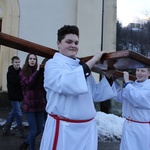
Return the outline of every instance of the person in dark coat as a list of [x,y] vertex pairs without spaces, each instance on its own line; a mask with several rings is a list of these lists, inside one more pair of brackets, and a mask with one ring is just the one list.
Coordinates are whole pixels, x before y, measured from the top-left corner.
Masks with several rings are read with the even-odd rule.
[[11,102],[11,106],[12,106],[10,114],[9,114],[6,122],[2,130],[2,134],[5,135],[9,134],[12,123],[14,120],[15,119],[19,130],[20,130],[21,137],[25,137],[24,130],[24,128],[22,124],[22,113],[20,105],[21,105],[21,101],[23,100],[23,96],[20,82],[20,78],[19,74],[21,70],[20,65],[20,60],[18,56],[13,56],[11,60],[12,60],[12,65],[8,67],[7,76],[7,84],[8,94],[8,98]]
[[37,70],[38,64],[37,56],[33,54],[28,54],[26,58],[25,63],[20,73],[21,82],[24,99],[23,97],[22,110],[25,114],[29,125],[29,134],[28,136],[22,144],[20,145],[19,150],[27,150],[29,145],[29,149],[31,150],[35,150],[35,143],[37,135],[38,135],[43,132],[44,119],[44,115],[45,107],[46,103],[45,98],[43,95],[43,74],[41,69],[39,70]]

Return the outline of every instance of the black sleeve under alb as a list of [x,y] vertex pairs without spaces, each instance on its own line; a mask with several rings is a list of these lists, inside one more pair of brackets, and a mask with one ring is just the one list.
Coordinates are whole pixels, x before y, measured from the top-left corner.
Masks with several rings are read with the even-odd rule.
[[83,69],[85,77],[86,78],[91,74],[91,70],[89,68],[87,64],[82,64]]

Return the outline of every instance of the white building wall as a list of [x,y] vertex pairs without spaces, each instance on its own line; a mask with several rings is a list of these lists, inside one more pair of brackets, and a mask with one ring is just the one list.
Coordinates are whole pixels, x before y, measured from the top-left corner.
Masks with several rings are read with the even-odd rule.
[[[76,25],[80,28],[80,41],[79,46],[80,48],[78,56],[83,57],[93,55],[98,51],[100,51],[101,47],[101,38],[102,16],[102,0],[46,0],[40,1],[42,0],[18,0],[18,6],[16,8],[19,13],[19,25],[13,26],[9,32],[5,31],[5,33],[9,33],[14,36],[13,31],[18,31],[18,37],[33,42],[56,49],[57,49],[57,30],[65,24]],[[103,46],[103,50],[108,51],[115,51],[116,37],[116,0],[104,0],[105,4],[104,26]],[[6,61],[5,66],[0,70],[4,70],[2,77],[3,82],[4,81],[2,86],[5,91],[6,87],[6,83],[5,81],[6,69],[10,64]],[[24,63],[27,53],[21,52],[23,51],[18,51],[18,55],[21,59],[21,68]],[[7,57],[7,52],[4,51],[4,56]],[[13,18],[12,22],[15,22],[15,14]],[[39,57],[39,64],[43,58]],[[16,11],[13,6],[12,13],[13,15],[13,11]],[[4,19],[9,21],[8,16]],[[5,0],[1,0],[8,3],[9,1]],[[3,57],[4,61],[6,59]],[[15,0],[16,4],[17,0]],[[7,25],[7,21],[5,24]],[[9,55],[11,54],[9,51]],[[19,5],[19,10],[18,8]]]
[[[44,0],[41,4],[41,0],[19,0],[20,10],[20,18],[19,37],[36,43],[56,49],[57,49],[57,30],[64,25],[67,24],[77,25],[80,30],[80,49],[78,55],[80,57],[88,56],[89,55],[93,55],[100,50],[101,46],[101,36],[102,14],[102,0],[50,0]],[[116,29],[115,31],[116,20],[114,20],[116,16],[115,13],[116,11],[114,7],[116,4],[116,0],[106,0],[105,5],[104,34],[104,50],[108,50],[113,51],[115,50],[115,35]],[[18,53],[22,59],[22,63],[24,63],[25,56],[23,52]]]
[[80,47],[79,56],[85,57],[86,56],[93,55],[97,52],[100,51],[101,41],[101,31],[102,13],[102,0],[78,0],[77,15],[77,25],[79,26],[80,30]]
[[[19,33],[19,37],[42,45],[50,47],[54,49],[57,49],[57,30],[61,27],[66,24],[71,24],[76,25],[76,9],[77,1],[75,0],[44,0],[41,4],[41,0],[19,0],[20,8],[20,22]],[[24,60],[26,55],[22,52],[21,51],[17,54],[23,59],[22,63],[24,63]]]
[[104,30],[103,45],[103,50],[107,52],[111,52],[116,51],[116,25],[117,21],[116,19],[117,17],[116,12],[117,0],[104,0]]

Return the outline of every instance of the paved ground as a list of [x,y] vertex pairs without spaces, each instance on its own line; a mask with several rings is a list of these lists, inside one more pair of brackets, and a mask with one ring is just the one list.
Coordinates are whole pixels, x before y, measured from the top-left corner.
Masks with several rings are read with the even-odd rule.
[[[16,133],[15,135],[3,136],[1,133],[1,128],[0,130],[0,150],[19,150],[19,146],[22,142],[23,144],[24,139],[20,138],[20,135],[17,129],[14,129],[15,133]],[[98,150],[119,150],[119,143],[111,142],[99,142],[98,146]],[[0,108],[0,121],[2,121],[2,119],[6,119],[10,110],[10,108]],[[41,140],[41,136],[38,136],[36,142],[36,144],[37,150],[39,150],[40,140]],[[26,120],[24,115],[24,117],[23,116],[25,122]],[[28,132],[28,129],[26,129],[26,132]],[[2,129],[2,126],[0,126],[1,127]]]

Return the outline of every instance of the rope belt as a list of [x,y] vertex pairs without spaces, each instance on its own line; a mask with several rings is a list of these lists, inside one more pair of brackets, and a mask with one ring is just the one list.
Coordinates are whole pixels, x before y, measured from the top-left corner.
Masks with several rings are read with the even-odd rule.
[[58,115],[48,114],[56,120],[56,122],[55,135],[54,139],[53,146],[52,150],[56,150],[58,139],[59,134],[59,130],[60,120],[62,121],[74,123],[83,123],[88,122],[92,120],[93,120],[93,118],[85,120],[71,120],[73,119],[64,118],[57,116]]
[[149,122],[143,122],[134,120],[127,118],[125,119],[132,122],[133,122],[145,124],[150,124],[150,120]]

